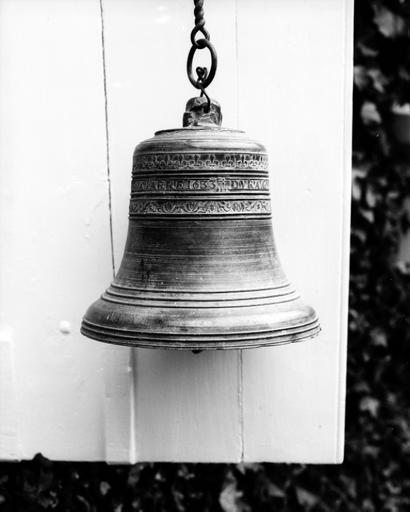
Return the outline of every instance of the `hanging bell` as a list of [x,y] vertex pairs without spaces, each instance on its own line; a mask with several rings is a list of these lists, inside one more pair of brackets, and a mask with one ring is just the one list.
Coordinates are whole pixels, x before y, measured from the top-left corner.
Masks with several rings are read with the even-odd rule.
[[201,97],[190,100],[187,105],[182,128],[159,131],[154,137],[139,144],[134,151],[128,233],[123,260],[114,281],[102,296],[90,306],[83,320],[81,333],[98,341],[138,347],[199,350],[252,348],[301,341],[318,334],[320,327],[314,310],[302,301],[285,276],[279,261],[272,233],[267,154],[264,146],[250,139],[241,131],[222,128],[220,106]]

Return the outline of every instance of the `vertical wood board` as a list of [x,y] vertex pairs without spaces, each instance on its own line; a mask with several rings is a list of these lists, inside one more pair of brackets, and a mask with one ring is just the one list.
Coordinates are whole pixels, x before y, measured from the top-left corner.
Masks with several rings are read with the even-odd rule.
[[[1,67],[0,92],[1,254],[1,327],[13,333],[9,341],[10,361],[15,360],[15,370],[10,367],[15,383],[16,430],[18,434],[15,458],[31,458],[39,451],[49,458],[75,460],[97,460],[104,457],[104,445],[101,364],[102,346],[88,341],[79,334],[80,320],[87,306],[101,291],[102,284],[110,280],[111,270],[106,164],[104,104],[101,52],[101,28],[98,1],[0,0],[0,59]],[[0,454],[0,458],[10,458],[7,445]]]
[[[239,105],[241,125],[265,143],[269,152],[274,233],[280,256],[286,273],[306,302],[314,306],[320,318],[322,331],[318,338],[294,345],[246,351],[243,355],[244,460],[249,461],[334,463],[342,461],[343,455],[346,336],[350,211],[350,160],[352,76],[352,47],[353,5],[351,1],[333,0],[318,0],[314,2],[281,0],[249,2],[238,0]],[[258,37],[251,36],[258,25]],[[247,102],[250,93],[254,96]]]

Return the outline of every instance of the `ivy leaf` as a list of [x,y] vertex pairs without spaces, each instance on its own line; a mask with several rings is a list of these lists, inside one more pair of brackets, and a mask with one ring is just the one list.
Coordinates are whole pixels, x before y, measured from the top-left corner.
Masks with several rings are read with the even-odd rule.
[[365,67],[363,66],[355,66],[354,69],[354,84],[359,88],[357,89],[362,90],[369,86],[370,82],[370,80]]
[[227,480],[219,497],[219,503],[221,507],[224,512],[250,512],[249,508],[241,499],[243,493],[237,489],[237,482],[232,472],[229,472],[227,476]]
[[103,496],[105,496],[111,488],[110,484],[109,483],[105,481],[101,481],[100,484],[100,491]]
[[360,229],[352,229],[352,233],[351,231],[352,236],[357,237],[357,238],[361,243],[365,243],[367,238],[366,232]]
[[387,79],[383,74],[380,69],[376,68],[372,68],[367,71],[367,76],[371,77],[374,89],[381,93],[384,93],[387,85],[388,85],[388,81]]
[[386,333],[383,329],[379,328],[374,328],[370,333],[371,341],[374,346],[378,346],[387,347],[387,337]]
[[361,195],[361,187],[360,182],[356,179],[354,179],[352,183],[352,196],[353,200],[358,201],[360,201]]
[[402,17],[395,14],[390,11],[390,10],[383,6],[375,6],[374,10],[375,14],[373,19],[379,30],[385,37],[390,38],[394,38],[398,36],[406,34],[406,21]]
[[366,193],[366,201],[367,205],[371,208],[373,208],[376,206],[378,199],[377,195],[373,187],[372,188],[371,186],[367,188]]
[[372,417],[376,418],[378,415],[380,404],[379,400],[376,399],[370,396],[365,396],[367,397],[362,398],[360,402],[360,410],[368,412]]
[[364,512],[375,512],[376,510],[371,500],[367,498],[363,501],[361,511]]
[[312,493],[301,487],[295,487],[296,495],[299,504],[309,510],[316,506],[319,503],[320,499],[318,496]]
[[268,482],[270,483],[267,486],[267,491],[269,496],[277,498],[283,498],[286,496],[285,492],[272,482]]
[[409,262],[402,260],[398,260],[396,263],[396,267],[402,275],[410,275],[410,262]]
[[363,123],[367,126],[371,124],[381,124],[381,117],[376,106],[373,102],[367,101],[363,103],[360,113]]
[[372,210],[368,210],[361,208],[360,211],[361,215],[370,223],[374,223],[374,213]]
[[363,454],[368,456],[374,459],[377,459],[380,455],[380,448],[372,445],[366,445],[363,450]]
[[357,484],[356,480],[347,476],[341,474],[340,478],[341,480],[344,484],[346,491],[350,497],[354,498],[355,500],[357,497]]
[[375,48],[369,46],[365,43],[361,41],[357,41],[356,51],[360,50],[361,54],[366,57],[376,57],[379,53],[379,49]]
[[359,381],[353,388],[355,392],[362,393],[369,393],[370,391],[370,389],[369,384],[363,381]]

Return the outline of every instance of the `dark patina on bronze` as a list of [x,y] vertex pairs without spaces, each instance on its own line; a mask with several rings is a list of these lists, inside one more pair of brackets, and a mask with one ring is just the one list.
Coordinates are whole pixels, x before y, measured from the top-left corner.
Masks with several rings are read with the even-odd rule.
[[198,350],[250,348],[296,342],[315,336],[321,330],[314,310],[303,302],[285,277],[278,258],[272,232],[267,153],[263,145],[250,139],[241,131],[222,128],[220,106],[201,97],[188,101],[182,128],[157,132],[154,137],[138,145],[134,151],[128,236],[121,266],[113,282],[100,299],[91,305],[84,317],[81,332],[88,337],[105,342],[138,347]]

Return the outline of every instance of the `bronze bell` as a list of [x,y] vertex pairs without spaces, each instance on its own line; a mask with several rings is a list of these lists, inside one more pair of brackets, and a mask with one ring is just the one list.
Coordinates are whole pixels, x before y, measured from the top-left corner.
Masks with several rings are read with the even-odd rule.
[[250,139],[241,131],[222,128],[220,107],[214,100],[210,105],[204,97],[191,99],[187,104],[182,128],[158,131],[154,137],[139,144],[134,151],[128,236],[121,266],[113,282],[103,295],[89,307],[83,320],[81,332],[88,337],[105,342],[138,347],[199,350],[250,348],[301,341],[318,334],[320,327],[314,310],[303,302],[288,281],[281,267],[273,239],[267,155],[263,145]]

